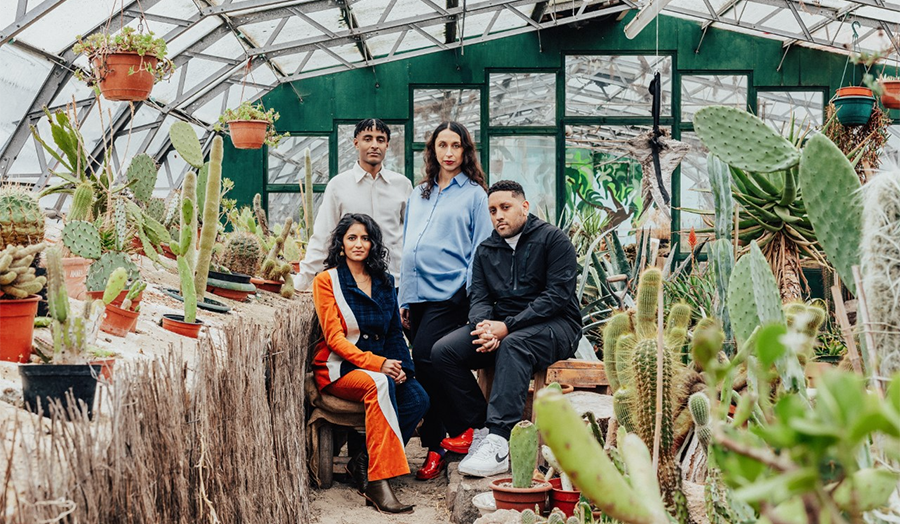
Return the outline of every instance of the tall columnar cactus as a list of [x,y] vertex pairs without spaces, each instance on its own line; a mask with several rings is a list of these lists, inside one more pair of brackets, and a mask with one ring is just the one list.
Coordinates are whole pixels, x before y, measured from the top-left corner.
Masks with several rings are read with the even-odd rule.
[[188,215],[182,213],[179,234],[180,244],[188,242],[187,246],[181,254],[185,257],[192,272],[196,266],[196,233],[198,229],[197,184],[197,178],[194,172],[190,171],[185,175],[182,187],[182,206],[184,201],[190,201],[192,212]]
[[115,245],[117,251],[123,251],[126,245],[126,241],[130,241],[128,234],[129,228],[126,207],[126,199],[116,199],[114,206]]
[[538,443],[537,427],[529,421],[521,421],[513,427],[509,442],[509,453],[512,472],[513,488],[531,488],[533,475],[537,463]]
[[9,245],[28,245],[40,243],[44,239],[45,218],[37,199],[31,192],[21,187],[10,185],[0,187],[0,249],[4,248]]
[[851,267],[860,264],[860,240],[862,233],[863,207],[859,192],[861,185],[853,167],[841,150],[823,134],[818,134],[809,139],[803,150],[800,162],[799,177],[805,205],[819,244],[823,247],[830,262],[834,266],[845,285],[855,294],[856,288]]
[[95,194],[93,185],[90,181],[84,180],[75,189],[66,219],[70,221],[83,220],[88,221],[92,219],[92,210]]
[[148,203],[152,197],[152,194],[155,187],[158,175],[158,170],[153,158],[145,153],[142,153],[135,156],[132,160],[126,173],[126,178],[136,200],[143,203]]
[[189,323],[196,323],[197,297],[195,289],[194,276],[189,267],[186,259],[182,254],[177,257],[178,270],[181,286],[181,291],[184,307],[184,322]]
[[224,146],[222,136],[216,136],[213,140],[210,157],[209,168],[203,211],[203,223],[199,245],[199,251],[195,271],[195,288],[198,300],[202,301],[205,293],[209,269],[212,257],[212,251],[217,235],[221,194],[221,186],[222,164]]
[[257,236],[253,234],[244,232],[236,232],[230,236],[220,257],[221,264],[233,272],[249,275],[256,275],[259,271],[262,253],[262,247]]
[[270,235],[270,231],[265,211],[262,207],[261,193],[256,193],[253,200],[253,209],[256,219],[262,234],[265,238]]
[[24,247],[11,245],[0,251],[0,290],[10,298],[17,299],[27,298],[40,292],[46,283],[46,278],[42,276],[36,276],[35,269],[32,264],[40,252],[47,246],[45,242]]
[[621,336],[630,330],[631,321],[627,313],[616,313],[609,321],[603,331],[603,359],[606,373],[610,389],[614,392],[619,389],[619,381],[615,363],[616,346]]
[[868,182],[862,190],[864,206],[862,237],[862,270],[863,288],[866,294],[869,319],[873,326],[893,326],[893,330],[877,328],[871,330],[874,341],[874,350],[880,362],[872,363],[884,378],[900,371],[900,332],[896,331],[900,323],[900,287],[898,281],[900,270],[900,194],[900,169],[896,168],[882,172]]
[[68,221],[63,228],[63,242],[68,249],[74,254],[81,257],[95,260],[100,258],[101,254],[101,236],[94,224],[84,221]]

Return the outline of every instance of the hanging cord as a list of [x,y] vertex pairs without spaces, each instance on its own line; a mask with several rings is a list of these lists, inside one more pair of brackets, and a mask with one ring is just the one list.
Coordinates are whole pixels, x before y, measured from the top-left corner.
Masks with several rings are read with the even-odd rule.
[[[852,40],[851,51],[847,58],[841,79],[840,86],[844,86],[844,81],[847,69],[852,59],[853,53],[859,53],[858,34],[857,28],[861,26],[860,21],[853,21],[851,25],[852,33]],[[855,86],[855,66],[851,72],[852,76],[852,81]]]

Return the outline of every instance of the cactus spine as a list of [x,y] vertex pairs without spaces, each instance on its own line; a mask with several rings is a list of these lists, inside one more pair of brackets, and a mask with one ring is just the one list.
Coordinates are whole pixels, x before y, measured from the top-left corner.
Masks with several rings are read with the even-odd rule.
[[9,246],[0,252],[0,291],[9,296],[16,299],[23,299],[39,293],[46,283],[46,278],[42,276],[35,276],[35,268],[31,266],[38,254],[47,246],[45,242],[26,247],[18,246]]
[[619,381],[616,366],[616,347],[621,336],[627,332],[630,328],[630,319],[627,313],[619,313],[611,317],[603,332],[603,340],[604,350],[603,359],[610,388],[613,392],[619,389]]
[[0,188],[0,250],[10,245],[21,245],[26,246],[39,243],[44,239],[45,218],[37,199],[31,192],[21,187],[10,185]]
[[689,409],[696,428],[697,435],[703,448],[708,448],[711,442],[712,433],[710,425],[710,401],[704,392],[696,392],[689,399]]
[[635,321],[635,330],[639,338],[651,338],[655,337],[657,329],[657,314],[658,294],[661,283],[661,273],[658,269],[652,268],[642,273],[639,282],[637,297],[637,311]]
[[531,488],[532,480],[537,461],[538,443],[537,427],[529,421],[521,421],[513,427],[509,442],[509,451],[513,483],[514,488]]
[[100,233],[92,223],[84,221],[68,221],[63,228],[63,242],[70,251],[77,256],[95,260],[100,258],[101,254],[101,237]]
[[213,140],[210,157],[208,177],[203,212],[203,223],[199,247],[199,252],[195,269],[195,289],[198,300],[202,301],[205,293],[209,269],[212,257],[212,251],[216,240],[219,216],[219,210],[221,194],[221,182],[223,149],[223,140],[221,136],[216,136]]
[[260,260],[262,253],[262,247],[257,236],[251,233],[239,232],[231,235],[220,258],[221,264],[234,272],[253,276],[259,272],[260,266]]

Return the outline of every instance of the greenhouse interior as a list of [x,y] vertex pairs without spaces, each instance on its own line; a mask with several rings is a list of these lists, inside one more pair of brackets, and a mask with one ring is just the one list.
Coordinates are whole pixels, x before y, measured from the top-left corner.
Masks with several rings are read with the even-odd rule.
[[0,9],[0,303],[0,523],[186,523],[723,524],[887,524],[900,522],[900,4],[884,0],[11,0]]

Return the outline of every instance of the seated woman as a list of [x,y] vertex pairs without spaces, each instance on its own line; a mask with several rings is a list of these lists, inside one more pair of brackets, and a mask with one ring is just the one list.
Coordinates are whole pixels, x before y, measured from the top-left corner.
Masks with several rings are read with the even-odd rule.
[[363,214],[345,214],[332,232],[325,264],[326,269],[315,277],[312,288],[315,307],[325,339],[317,346],[313,366],[316,383],[320,390],[341,398],[365,403],[366,435],[366,450],[351,460],[348,470],[368,505],[374,505],[380,512],[403,513],[412,511],[413,506],[402,504],[396,497],[387,479],[410,473],[404,448],[429,406],[427,394],[414,377],[414,365],[402,333],[398,301],[392,276],[387,271],[387,254],[380,229],[370,216]]

